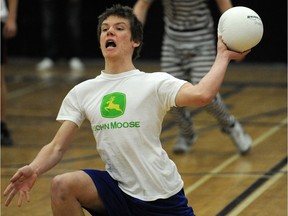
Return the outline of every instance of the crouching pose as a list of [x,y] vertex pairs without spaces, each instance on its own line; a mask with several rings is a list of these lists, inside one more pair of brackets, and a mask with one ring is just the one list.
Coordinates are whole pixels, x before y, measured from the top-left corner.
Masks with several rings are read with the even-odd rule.
[[227,50],[220,37],[218,41],[218,53],[213,66],[204,78],[196,85],[176,78],[164,72],[146,73],[135,68],[133,61],[140,51],[143,37],[142,26],[129,6],[114,5],[99,16],[98,34],[101,50],[105,60],[105,66],[100,75],[77,85],[70,91],[64,99],[57,117],[62,124],[52,141],[43,147],[35,158],[30,164],[19,169],[11,179],[3,194],[8,197],[4,205],[8,206],[15,195],[19,193],[18,205],[21,206],[23,199],[30,200],[29,192],[38,177],[52,168],[61,160],[71,141],[85,119],[89,119],[97,145],[97,149],[106,167],[105,171],[86,169],[62,174],[53,178],[51,189],[51,204],[54,215],[83,215],[83,207],[93,215],[130,216],[157,216],[161,215],[174,216],[194,216],[193,209],[189,205],[183,190],[183,181],[173,161],[168,156],[161,144],[160,137],[162,122],[167,111],[172,107],[195,106],[203,106],[211,102],[217,93],[222,82],[230,60],[241,60],[248,52],[241,54]]

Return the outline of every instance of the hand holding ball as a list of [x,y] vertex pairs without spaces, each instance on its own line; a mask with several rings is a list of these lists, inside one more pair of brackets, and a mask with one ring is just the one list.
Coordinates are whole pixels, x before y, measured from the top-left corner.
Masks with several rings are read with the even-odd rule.
[[258,44],[261,40],[263,35],[263,24],[261,19],[257,13],[250,9],[246,7],[241,6],[237,6],[229,9],[223,13],[219,20],[218,27],[218,35],[221,35],[223,41],[229,49],[235,51],[239,52],[243,52],[252,48]]

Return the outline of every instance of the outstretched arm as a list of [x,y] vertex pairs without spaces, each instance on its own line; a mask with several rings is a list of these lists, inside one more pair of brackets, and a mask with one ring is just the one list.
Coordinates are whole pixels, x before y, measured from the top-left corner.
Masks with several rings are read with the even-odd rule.
[[182,106],[204,106],[210,103],[213,99],[219,90],[224,78],[229,62],[232,60],[240,61],[242,59],[250,52],[250,50],[242,53],[240,53],[228,50],[222,40],[221,36],[219,36],[217,46],[217,53],[215,61],[209,72],[203,77],[197,85],[193,85],[189,83],[184,84],[180,89],[176,97],[176,105],[181,107]]
[[30,197],[29,192],[33,186],[38,176],[44,173],[54,167],[62,158],[76,132],[78,129],[77,125],[70,121],[65,121],[61,126],[55,136],[53,140],[42,148],[34,160],[30,164],[19,169],[10,180],[10,184],[6,188],[3,195],[7,197],[5,204],[7,206],[9,205],[14,197],[18,193],[19,195],[18,202],[18,206],[21,206],[23,199],[30,201]]

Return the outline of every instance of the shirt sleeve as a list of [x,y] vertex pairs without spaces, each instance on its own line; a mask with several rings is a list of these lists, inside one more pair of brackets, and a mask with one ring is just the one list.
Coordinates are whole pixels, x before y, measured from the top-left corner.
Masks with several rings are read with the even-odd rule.
[[187,81],[176,78],[171,75],[167,73],[158,73],[158,77],[160,81],[157,89],[160,101],[162,101],[161,103],[165,105],[166,110],[168,110],[172,107],[175,107],[176,105],[176,97],[179,90]]
[[85,119],[85,116],[81,109],[81,107],[78,99],[77,94],[76,88],[73,88],[66,96],[62,102],[62,104],[58,113],[56,120],[62,122],[66,120],[67,120],[74,122],[79,128]]

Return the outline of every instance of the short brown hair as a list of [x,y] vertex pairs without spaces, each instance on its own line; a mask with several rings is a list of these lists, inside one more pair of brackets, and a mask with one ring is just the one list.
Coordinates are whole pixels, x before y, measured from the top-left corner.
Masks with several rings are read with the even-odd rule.
[[143,27],[142,23],[138,20],[134,13],[132,8],[128,6],[123,6],[119,4],[116,4],[109,8],[103,13],[98,17],[98,26],[97,30],[98,40],[100,41],[101,30],[101,26],[104,20],[105,20],[110,16],[115,16],[127,19],[130,23],[131,33],[131,40],[135,41],[140,43],[139,47],[136,47],[133,53],[132,59],[135,59],[139,57],[142,46],[143,36]]

